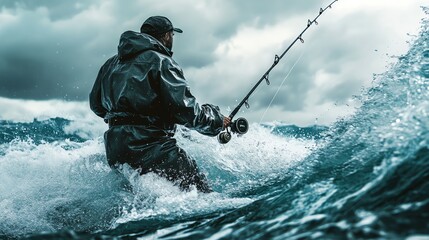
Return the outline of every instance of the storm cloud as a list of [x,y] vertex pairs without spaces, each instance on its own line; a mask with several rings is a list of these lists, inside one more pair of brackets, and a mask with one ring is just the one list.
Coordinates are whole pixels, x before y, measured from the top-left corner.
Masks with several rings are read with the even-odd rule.
[[[200,102],[209,102],[220,106],[223,112],[234,107],[273,62],[275,54],[280,54],[306,25],[307,20],[315,17],[320,9],[332,1],[311,0],[307,1],[277,0],[268,2],[258,1],[198,0],[164,1],[146,0],[134,1],[106,0],[77,1],[23,0],[0,0],[0,97],[19,99],[45,100],[54,99],[86,101],[90,90],[100,67],[109,57],[115,54],[119,36],[126,30],[138,30],[145,19],[153,15],[164,15],[169,17],[174,25],[183,29],[184,34],[175,34],[174,57],[182,67],[195,95]],[[270,74],[271,86],[261,86],[250,99],[251,108],[241,112],[254,121],[271,121],[275,120],[301,124],[311,124],[317,120],[325,124],[353,110],[353,97],[371,84],[373,74],[383,72],[393,56],[405,53],[408,41],[418,32],[420,19],[425,17],[420,7],[428,3],[422,0],[374,1],[370,0],[354,1],[340,0],[319,19],[319,25],[312,27],[304,36],[305,44],[298,43]],[[278,88],[287,75],[283,86]]]

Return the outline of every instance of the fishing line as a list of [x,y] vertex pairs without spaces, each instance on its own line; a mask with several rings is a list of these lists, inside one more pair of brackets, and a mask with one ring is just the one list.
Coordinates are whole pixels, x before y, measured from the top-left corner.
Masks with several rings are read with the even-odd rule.
[[259,124],[261,123],[267,112],[271,106],[273,102],[283,85],[296,65],[300,60],[302,57],[304,53],[304,51],[302,51],[299,57],[295,62],[283,80],[280,85],[270,102],[268,106],[264,112],[259,122]]

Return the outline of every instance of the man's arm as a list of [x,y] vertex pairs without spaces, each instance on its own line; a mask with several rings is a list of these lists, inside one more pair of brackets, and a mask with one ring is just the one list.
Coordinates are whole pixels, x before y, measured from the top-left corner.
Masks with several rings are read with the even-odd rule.
[[98,75],[89,96],[89,101],[91,110],[98,116],[102,118],[104,118],[106,114],[107,110],[102,106],[101,93],[101,79],[103,75],[103,67],[101,67],[99,71]]
[[204,135],[215,136],[223,129],[224,121],[224,116],[220,113],[220,109],[216,106],[209,104],[204,104],[200,106],[190,91],[189,87],[186,80],[183,75],[182,70],[174,63],[166,59],[161,64],[160,94],[166,111],[169,111],[174,119],[175,123],[181,124],[189,128],[194,129]]

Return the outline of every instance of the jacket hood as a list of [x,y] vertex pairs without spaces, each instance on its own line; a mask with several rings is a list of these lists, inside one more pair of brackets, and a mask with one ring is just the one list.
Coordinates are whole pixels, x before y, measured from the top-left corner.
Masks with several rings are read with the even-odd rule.
[[172,57],[172,52],[168,49],[161,43],[153,37],[147,34],[130,31],[126,31],[121,35],[118,47],[118,55],[120,59],[130,59],[135,57],[139,54],[145,51],[149,50],[153,50]]

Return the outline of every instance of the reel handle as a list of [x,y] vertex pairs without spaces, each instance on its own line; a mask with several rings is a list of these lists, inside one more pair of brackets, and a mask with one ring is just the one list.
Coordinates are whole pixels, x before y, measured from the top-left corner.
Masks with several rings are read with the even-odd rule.
[[218,134],[217,139],[220,144],[225,144],[229,142],[231,140],[232,136],[230,132],[228,131],[224,132],[220,132],[222,133]]
[[[248,121],[244,118],[241,117],[231,123],[230,128],[232,133],[240,134],[241,135],[247,133],[249,126]],[[228,131],[228,127],[227,130],[227,131],[219,133],[217,137],[219,143],[224,144],[228,143],[232,138],[232,134]]]

